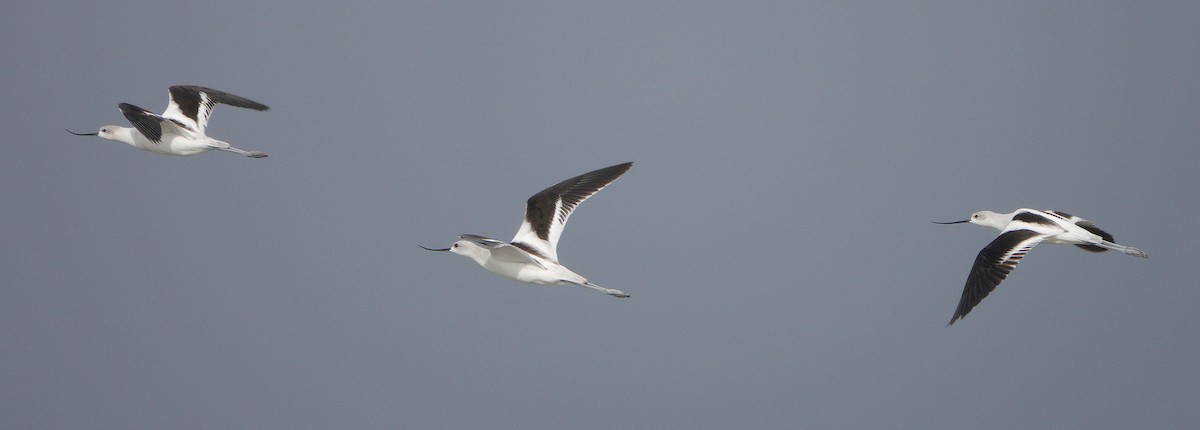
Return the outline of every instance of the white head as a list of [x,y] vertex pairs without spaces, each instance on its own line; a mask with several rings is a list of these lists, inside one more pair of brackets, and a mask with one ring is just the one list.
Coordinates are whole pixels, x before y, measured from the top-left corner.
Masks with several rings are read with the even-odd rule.
[[455,242],[449,248],[439,249],[428,248],[420,245],[417,245],[423,249],[431,251],[438,251],[442,252],[447,251],[468,257],[474,260],[478,263],[482,265],[490,254],[488,251],[472,241],[463,239]]
[[938,224],[946,224],[969,223],[1003,230],[1011,221],[1011,217],[1006,214],[1001,214],[990,211],[979,211],[972,214],[970,218],[965,220],[950,222],[934,222]]
[[102,127],[95,133],[78,133],[67,130],[69,133],[80,136],[97,136],[108,140],[117,141],[124,141],[119,136],[123,130],[127,130],[127,128],[115,125],[107,125]]

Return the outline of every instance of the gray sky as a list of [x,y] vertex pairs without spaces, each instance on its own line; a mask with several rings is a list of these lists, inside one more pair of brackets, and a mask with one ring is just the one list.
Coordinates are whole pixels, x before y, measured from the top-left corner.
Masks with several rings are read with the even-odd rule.
[[[1110,428],[1195,428],[1200,421],[1200,291],[1190,272],[1196,261],[1200,144],[1200,9],[1195,2],[1004,2],[993,4],[862,2],[627,2],[453,2],[354,4],[225,1],[178,3],[21,2],[0,15],[5,144],[0,145],[0,235],[0,428]],[[623,301],[580,288],[520,285],[488,273],[466,258],[422,251],[415,245],[446,246],[461,232],[511,239],[529,195],[565,178],[628,160],[635,168],[577,210],[558,248],[564,263],[596,283],[633,294]],[[984,208],[1004,212],[1023,207],[1061,210],[1093,220],[1122,242],[1150,252],[1147,260],[1042,245],[966,319],[947,328],[972,259],[997,232],[976,226],[937,226]],[[271,157],[257,160],[221,153],[172,158],[65,133],[127,123],[115,106],[125,101],[160,113],[171,84],[206,85],[269,104],[267,113],[221,106],[208,134]]]

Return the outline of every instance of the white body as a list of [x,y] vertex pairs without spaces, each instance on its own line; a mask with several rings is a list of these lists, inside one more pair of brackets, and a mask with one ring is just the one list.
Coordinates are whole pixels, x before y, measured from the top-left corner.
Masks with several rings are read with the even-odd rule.
[[159,154],[183,156],[199,154],[216,149],[221,149],[246,155],[251,153],[234,149],[227,143],[204,136],[187,136],[168,131],[164,128],[161,142],[157,143],[151,141],[134,128],[109,125],[100,129],[97,135],[105,139],[125,143],[136,148]]
[[559,263],[550,261],[511,246],[491,249],[491,251],[468,240],[460,240],[451,246],[451,252],[468,257],[489,271],[509,279],[521,282],[543,285],[555,285],[584,284],[588,282],[586,278],[575,273]]
[[508,243],[492,239],[471,235],[464,235],[462,240],[455,242],[448,250],[454,253],[468,257],[490,272],[515,281],[543,285],[576,285],[597,290],[616,297],[625,298],[629,295],[620,290],[601,287],[591,283],[584,277],[572,271],[556,261],[552,261]]

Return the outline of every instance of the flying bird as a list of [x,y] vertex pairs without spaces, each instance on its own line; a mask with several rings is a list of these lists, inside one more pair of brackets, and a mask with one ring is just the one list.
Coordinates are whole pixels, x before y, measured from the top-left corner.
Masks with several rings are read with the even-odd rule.
[[258,151],[246,151],[232,147],[229,143],[209,137],[205,133],[205,128],[216,105],[221,104],[263,111],[268,110],[268,106],[239,96],[199,86],[171,86],[169,90],[169,103],[163,114],[159,115],[129,103],[119,103],[119,109],[134,128],[111,125],[102,126],[97,133],[78,133],[66,130],[70,133],[82,136],[98,136],[105,139],[125,143],[142,150],[168,155],[192,155],[215,150],[221,150],[253,158],[262,158],[268,155]]
[[577,206],[607,186],[631,168],[632,162],[627,162],[586,173],[566,180],[545,189],[529,198],[526,203],[525,218],[511,243],[472,234],[464,234],[448,248],[434,249],[418,245],[422,248],[431,251],[448,251],[468,257],[489,271],[516,281],[544,285],[576,285],[600,291],[617,298],[625,298],[630,296],[621,290],[602,287],[592,283],[586,278],[572,271],[560,263],[556,251],[556,246],[562,234],[568,219]]
[[934,222],[940,224],[970,223],[1000,230],[1001,234],[979,252],[969,273],[958,307],[947,326],[964,317],[1002,282],[1028,252],[1040,242],[1075,245],[1091,252],[1117,251],[1136,257],[1147,258],[1147,254],[1138,248],[1115,244],[1112,235],[1100,229],[1092,222],[1063,212],[1038,210],[1023,208],[1007,214],[985,211],[975,212],[970,219],[952,222]]

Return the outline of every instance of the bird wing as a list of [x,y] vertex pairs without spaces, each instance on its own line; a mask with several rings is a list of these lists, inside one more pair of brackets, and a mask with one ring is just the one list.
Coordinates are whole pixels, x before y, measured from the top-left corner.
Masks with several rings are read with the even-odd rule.
[[964,317],[999,285],[1033,247],[1044,240],[1048,235],[1025,229],[1016,229],[1003,232],[979,252],[967,278],[961,298],[956,310],[948,325]]
[[173,119],[161,116],[134,105],[126,103],[120,103],[119,108],[128,121],[144,136],[153,143],[160,143],[164,132],[171,134],[182,134],[184,125]]
[[184,126],[203,136],[211,114],[217,104],[224,104],[262,111],[269,110],[268,106],[246,98],[200,86],[171,86],[169,90],[169,104],[162,116],[168,118],[176,120]]
[[627,162],[586,173],[563,181],[539,192],[528,199],[524,219],[512,242],[534,249],[536,253],[551,261],[558,262],[556,246],[565,228],[565,224],[576,207],[614,181],[631,168],[632,162]]

